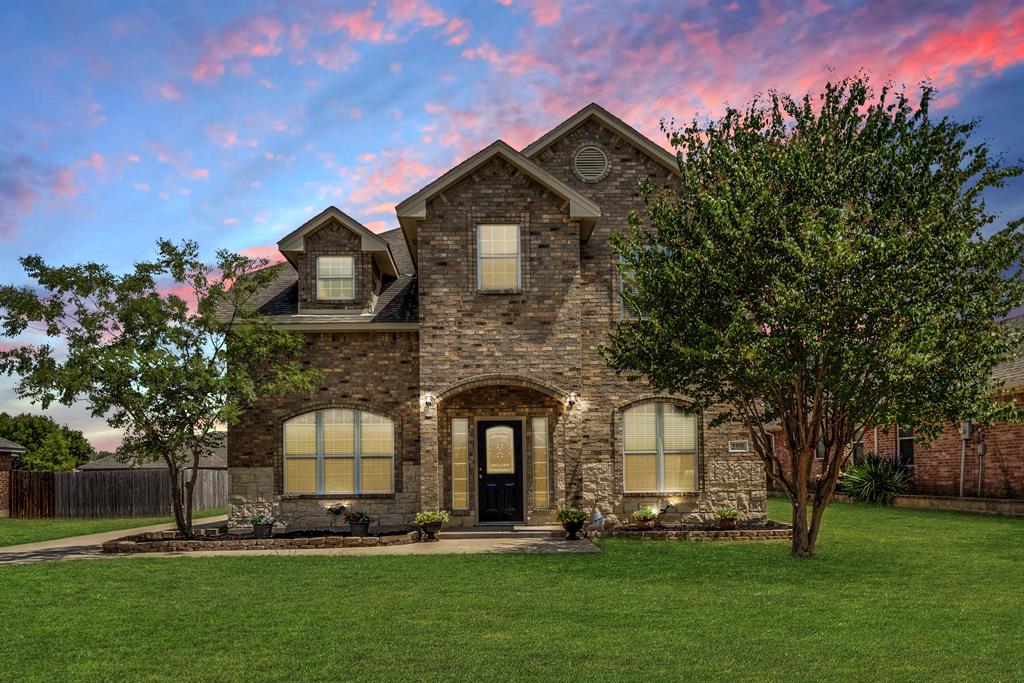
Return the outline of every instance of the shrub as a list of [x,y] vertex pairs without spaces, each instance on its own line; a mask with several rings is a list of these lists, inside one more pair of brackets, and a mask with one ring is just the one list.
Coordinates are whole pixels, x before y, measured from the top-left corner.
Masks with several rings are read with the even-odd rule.
[[254,525],[274,524],[275,521],[274,518],[264,513],[258,513],[250,516],[250,523]]
[[559,508],[556,514],[556,520],[560,523],[564,524],[569,523],[585,523],[587,520],[587,515],[585,511],[576,507],[562,507],[564,508]]
[[897,460],[871,453],[851,465],[843,474],[840,481],[840,487],[854,502],[883,505],[890,505],[895,497],[908,489],[908,475],[905,465]]
[[352,524],[369,524],[374,520],[365,512],[353,510],[348,510],[344,512],[344,516],[347,523]]
[[719,518],[724,519],[738,519],[740,515],[739,511],[734,508],[730,507],[723,507],[716,511]]
[[421,511],[416,514],[414,520],[416,524],[422,526],[432,524],[444,524],[448,522],[450,518],[448,512],[443,510],[437,511]]
[[657,519],[658,513],[654,510],[650,508],[643,508],[636,511],[632,514],[632,518],[635,523],[640,523],[653,521]]

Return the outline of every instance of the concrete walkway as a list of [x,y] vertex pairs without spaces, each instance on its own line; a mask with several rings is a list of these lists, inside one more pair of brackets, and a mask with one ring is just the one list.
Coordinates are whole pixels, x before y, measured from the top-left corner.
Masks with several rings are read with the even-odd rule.
[[[8,547],[0,549],[0,564],[24,564],[43,561],[85,559],[193,557],[284,556],[311,555],[342,556],[519,553],[554,553],[558,554],[601,553],[600,549],[589,540],[567,541],[554,536],[540,537],[512,533],[506,534],[475,534],[468,537],[461,535],[446,538],[443,531],[438,542],[368,547],[176,552],[120,554],[104,554],[100,544],[105,541],[143,532],[172,529],[174,525],[159,525]],[[216,526],[224,521],[224,517],[203,519],[203,526]]]
[[[49,560],[76,559],[105,556],[102,552],[101,543],[127,536],[146,532],[172,530],[176,528],[174,523],[122,529],[99,533],[69,537],[19,545],[0,547],[0,564],[19,564]],[[228,520],[226,515],[198,518],[193,523],[196,528],[206,528],[220,526]]]

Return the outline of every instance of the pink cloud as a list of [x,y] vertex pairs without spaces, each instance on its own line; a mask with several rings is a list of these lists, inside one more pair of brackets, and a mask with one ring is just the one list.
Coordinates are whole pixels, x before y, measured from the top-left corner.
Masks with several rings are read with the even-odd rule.
[[233,217],[228,217],[223,220],[223,224],[227,226],[234,225],[238,223],[238,219]]
[[131,163],[139,163],[141,159],[138,155],[129,155],[126,160]]
[[285,32],[285,28],[276,18],[265,15],[255,15],[233,21],[214,35],[205,35],[204,40],[204,50],[192,70],[192,78],[196,81],[209,84],[218,81],[224,74],[228,63],[238,61],[244,70],[248,68],[248,60],[252,58],[265,58],[280,54],[282,47],[277,43]]
[[361,10],[348,14],[340,12],[332,13],[328,19],[328,25],[333,30],[346,30],[350,37],[355,40],[376,43],[391,41],[396,37],[392,34],[385,33],[385,26],[383,22],[373,19],[375,5],[372,3]]
[[138,190],[148,192],[151,188],[150,184],[146,183],[136,183],[133,187]]
[[239,133],[233,130],[219,124],[209,124],[203,128],[208,140],[214,144],[226,149],[230,149],[238,146],[249,147],[254,147],[258,146],[258,142],[254,139],[244,139],[240,138]]
[[158,89],[159,94],[164,98],[170,100],[176,100],[181,98],[182,92],[180,88],[175,84],[171,82],[167,82],[160,85]]
[[250,258],[261,258],[266,259],[272,264],[282,262],[285,260],[275,244],[261,245],[244,248],[238,252],[241,256],[246,256]]
[[313,61],[319,66],[325,69],[333,71],[342,71],[347,69],[353,64],[359,60],[359,54],[346,43],[340,43],[324,50],[314,51],[312,55]]
[[389,69],[393,74],[397,74],[401,72],[403,67],[402,63],[398,62],[393,62],[389,65]]
[[448,36],[446,44],[455,46],[460,45],[467,40],[470,34],[467,22],[460,18],[451,18],[442,31],[443,35]]
[[445,23],[446,19],[444,12],[421,0],[396,0],[390,4],[387,15],[389,19],[398,24],[414,22],[423,27],[432,27],[439,26]]
[[356,188],[348,193],[348,201],[355,205],[380,203],[386,200],[396,202],[445,170],[429,164],[411,156],[409,151],[385,149],[373,162],[353,169],[339,169],[345,175],[349,186]]
[[50,184],[50,191],[56,197],[75,197],[82,189],[82,184],[76,181],[75,173],[73,169],[69,167],[65,167],[59,169]]
[[185,173],[186,177],[193,180],[205,180],[210,177],[210,173],[209,169],[197,167],[189,170]]

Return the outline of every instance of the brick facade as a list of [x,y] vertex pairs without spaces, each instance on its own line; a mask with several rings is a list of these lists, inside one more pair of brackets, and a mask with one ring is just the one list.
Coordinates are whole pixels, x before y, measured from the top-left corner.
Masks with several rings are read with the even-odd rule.
[[[975,496],[1016,498],[1024,496],[1024,424],[997,423],[990,426],[976,425],[973,436],[968,440],[964,461],[963,496]],[[960,474],[963,441],[959,423],[948,423],[939,436],[926,444],[915,443],[911,483],[911,493],[958,497],[960,490]],[[866,431],[863,443],[865,453],[875,452],[886,457],[894,457],[898,452],[897,429],[874,428]],[[777,448],[784,466],[788,468],[790,460],[789,453],[782,444],[781,438],[776,438]],[[813,474],[820,473],[820,462],[815,460]],[[1024,398],[1023,391],[1014,396],[1019,403]],[[979,456],[979,447],[984,443],[984,455]]]
[[[622,314],[610,235],[626,228],[629,211],[643,209],[637,181],[649,176],[657,186],[671,186],[674,174],[613,129],[592,118],[536,154],[532,162],[599,207],[601,216],[588,239],[581,240],[581,224],[569,215],[567,199],[502,156],[491,158],[427,198],[415,239],[418,312],[417,328],[392,341],[372,333],[309,335],[305,359],[328,373],[324,386],[309,394],[268,402],[251,411],[229,436],[233,521],[241,526],[254,509],[269,509],[289,524],[307,525],[328,519],[324,509],[335,500],[281,497],[281,420],[317,406],[359,404],[373,407],[403,424],[402,458],[396,458],[396,499],[354,501],[384,521],[408,520],[416,509],[451,508],[451,419],[468,418],[472,435],[478,418],[493,417],[523,419],[525,522],[549,524],[558,505],[576,504],[601,513],[613,524],[646,505],[665,510],[669,520],[708,521],[722,505],[736,506],[746,519],[763,519],[766,499],[763,469],[752,453],[728,453],[728,440],[746,438],[737,424],[707,429],[714,413],[698,417],[698,492],[682,494],[627,495],[622,490],[622,416],[624,409],[648,401],[679,401],[679,397],[659,396],[644,384],[631,384],[608,370],[598,349]],[[488,222],[519,225],[521,287],[512,293],[477,291],[477,226]],[[533,509],[532,417],[547,417],[550,435],[550,508]],[[571,167],[573,153],[583,144],[598,144],[609,157],[608,173],[595,184],[578,180]],[[303,260],[333,250],[355,249],[341,230],[312,233]],[[470,510],[453,514],[453,524],[475,525],[477,518],[475,439],[470,438]],[[315,284],[309,264],[299,264],[299,307],[308,307],[308,293]]]

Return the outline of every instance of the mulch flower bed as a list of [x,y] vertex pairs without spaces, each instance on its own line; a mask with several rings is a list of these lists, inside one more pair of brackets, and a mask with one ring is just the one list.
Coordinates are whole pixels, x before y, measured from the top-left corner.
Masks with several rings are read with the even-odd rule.
[[588,531],[588,536],[596,538],[629,538],[665,540],[716,541],[741,541],[786,540],[793,538],[791,525],[772,521],[763,522],[741,522],[735,530],[722,530],[716,525],[699,525],[693,524],[661,525],[645,528],[634,525],[623,525]]
[[125,537],[103,543],[103,551],[109,553],[120,553],[247,550],[254,549],[295,549],[351,547],[366,547],[415,543],[421,540],[419,531],[408,527],[377,530],[364,537],[352,537],[348,531],[329,529],[309,529],[285,531],[268,538],[256,538],[251,534],[229,534],[217,529],[198,530],[192,539],[179,537],[176,531],[152,532]]

